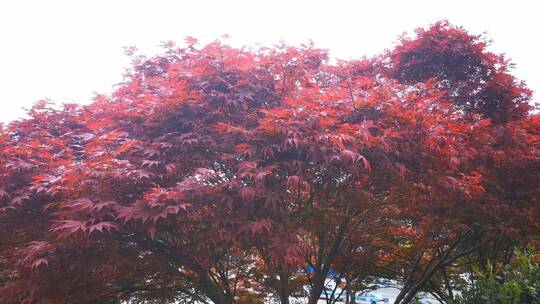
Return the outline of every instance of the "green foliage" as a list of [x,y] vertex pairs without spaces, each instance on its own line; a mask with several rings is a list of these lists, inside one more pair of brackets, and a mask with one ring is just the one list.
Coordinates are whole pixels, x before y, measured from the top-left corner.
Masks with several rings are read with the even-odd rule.
[[515,249],[515,258],[513,262],[504,266],[500,266],[489,264],[485,271],[477,271],[473,282],[465,287],[460,298],[455,302],[461,304],[497,304],[502,303],[513,304],[540,303],[540,265],[538,262],[538,251],[531,246],[523,250]]

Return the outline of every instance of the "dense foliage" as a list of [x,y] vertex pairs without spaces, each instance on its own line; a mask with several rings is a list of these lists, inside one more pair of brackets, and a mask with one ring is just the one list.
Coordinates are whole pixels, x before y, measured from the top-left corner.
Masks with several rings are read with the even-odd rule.
[[365,287],[376,276],[399,280],[403,287],[396,303],[410,303],[419,292],[429,292],[444,302],[453,301],[455,285],[460,274],[472,271],[472,265],[486,266],[488,261],[508,263],[512,248],[529,242],[538,245],[540,222],[540,116],[533,111],[530,91],[510,74],[508,59],[487,51],[484,37],[470,35],[464,30],[441,21],[411,37],[403,37],[398,46],[377,57],[330,64],[327,52],[308,45],[293,47],[285,45],[254,50],[233,48],[218,41],[201,47],[190,37],[183,48],[166,42],[164,54],[153,57],[133,55],[133,68],[111,96],[97,96],[92,104],[84,106],[69,104],[59,110],[41,101],[30,110],[30,117],[2,127],[0,136],[0,303],[119,303],[124,300],[157,302],[258,303],[270,295],[287,304],[291,296],[307,296],[312,304],[323,294],[327,275],[335,273],[349,295]]
[[464,289],[456,303],[471,304],[496,304],[500,303],[517,304],[524,304],[528,303],[533,304],[540,303],[540,266],[538,253],[532,247],[525,250],[515,250],[516,257],[512,263],[503,266],[490,264],[488,268],[484,271],[477,271],[471,279],[469,284],[464,284]]

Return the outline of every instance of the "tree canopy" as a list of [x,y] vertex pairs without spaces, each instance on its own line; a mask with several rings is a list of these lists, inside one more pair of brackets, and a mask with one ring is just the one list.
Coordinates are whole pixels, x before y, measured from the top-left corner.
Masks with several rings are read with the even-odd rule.
[[163,54],[150,57],[132,54],[133,66],[111,96],[98,95],[90,105],[65,104],[61,109],[40,101],[29,111],[30,118],[13,121],[0,129],[0,303],[119,303],[126,300],[143,302],[260,303],[265,297],[274,296],[282,303],[289,303],[289,297],[306,293],[310,303],[315,303],[325,291],[325,282],[330,273],[337,273],[334,279],[345,284],[348,296],[378,276],[396,279],[404,286],[395,303],[410,303],[420,291],[430,292],[443,302],[454,300],[455,280],[474,265],[509,262],[515,245],[539,244],[540,212],[540,117],[534,109],[529,88],[512,76],[509,59],[488,51],[486,39],[442,21],[402,39],[396,47],[375,57],[332,63],[327,52],[310,45],[250,49],[234,48],[219,41],[200,47],[195,39],[189,37],[183,46],[165,42]]

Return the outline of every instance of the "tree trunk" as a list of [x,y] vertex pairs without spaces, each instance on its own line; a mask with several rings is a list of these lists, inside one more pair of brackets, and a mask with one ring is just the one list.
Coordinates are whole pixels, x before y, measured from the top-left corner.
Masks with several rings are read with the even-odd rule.
[[279,299],[281,304],[289,304],[289,295],[287,291],[282,289],[279,294]]
[[280,280],[280,284],[279,295],[280,303],[283,304],[289,304],[289,293],[288,276],[284,273],[279,274]]
[[443,273],[445,284],[446,287],[448,292],[448,299],[453,301],[454,299],[453,289],[452,284],[448,275],[445,267],[443,267],[442,271]]
[[218,304],[235,304],[234,296],[229,293],[225,292],[222,287],[215,283],[207,272],[199,273],[200,277],[199,282],[205,294],[213,303]]
[[318,301],[322,292],[322,289],[318,289],[318,291],[316,290],[312,290],[309,297],[308,304],[316,304]]
[[318,271],[315,276],[315,281],[310,291],[309,297],[308,304],[316,304],[318,301],[323,290],[324,286],[324,280],[325,279],[321,278],[321,275]]

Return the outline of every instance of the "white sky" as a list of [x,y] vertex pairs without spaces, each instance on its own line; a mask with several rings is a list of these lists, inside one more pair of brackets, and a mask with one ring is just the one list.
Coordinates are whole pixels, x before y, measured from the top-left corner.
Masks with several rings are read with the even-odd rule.
[[283,40],[295,44],[313,40],[318,47],[330,49],[332,56],[344,59],[376,54],[392,46],[399,34],[444,18],[456,25],[462,25],[473,33],[486,32],[494,42],[492,50],[506,53],[517,66],[514,74],[525,80],[534,91],[540,91],[540,73],[538,32],[540,28],[540,5],[535,0],[493,1],[456,0],[394,1],[283,1],[279,0],[261,1],[180,1],[150,0],[146,1],[96,0],[46,1],[0,0],[0,121],[8,121],[24,116],[21,107],[28,107],[35,101],[46,97],[58,102],[89,102],[95,93],[110,93],[113,85],[122,80],[122,73],[129,63],[122,46],[136,46],[145,54],[158,53],[160,41],[169,40],[183,41],[184,36],[194,36],[204,43],[226,34],[232,37],[227,41],[235,46],[252,45],[258,42],[268,45]]

